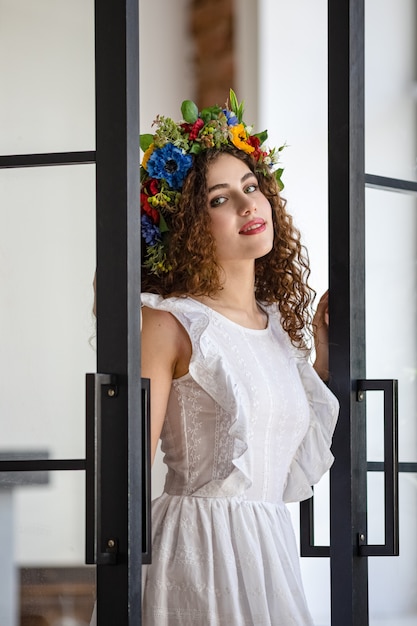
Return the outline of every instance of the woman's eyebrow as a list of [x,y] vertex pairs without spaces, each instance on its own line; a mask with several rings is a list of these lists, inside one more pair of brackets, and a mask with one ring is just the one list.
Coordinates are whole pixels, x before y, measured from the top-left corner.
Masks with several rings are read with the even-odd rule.
[[[208,189],[208,193],[218,189],[228,188],[231,186],[227,183],[218,183],[209,188]],[[249,178],[253,177],[257,178],[253,172],[249,171],[241,178],[241,183],[243,183]]]
[[226,183],[218,183],[207,189],[209,193],[215,190],[219,189],[228,188],[230,185]]

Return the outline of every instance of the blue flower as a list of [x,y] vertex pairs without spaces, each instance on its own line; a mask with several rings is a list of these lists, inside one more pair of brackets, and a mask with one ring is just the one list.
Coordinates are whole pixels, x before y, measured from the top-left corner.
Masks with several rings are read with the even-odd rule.
[[157,179],[164,179],[170,187],[176,190],[181,190],[185,178],[192,164],[192,156],[188,154],[184,154],[182,150],[178,148],[170,142],[162,147],[153,151],[147,163],[147,169],[150,176]]
[[152,246],[156,245],[157,242],[161,241],[161,233],[158,227],[151,219],[148,215],[144,214],[141,218],[141,232],[143,239],[145,239],[147,245]]
[[231,111],[227,109],[223,109],[223,113],[224,113],[227,119],[227,122],[228,126],[234,126],[238,124],[239,123],[238,119],[235,114]]

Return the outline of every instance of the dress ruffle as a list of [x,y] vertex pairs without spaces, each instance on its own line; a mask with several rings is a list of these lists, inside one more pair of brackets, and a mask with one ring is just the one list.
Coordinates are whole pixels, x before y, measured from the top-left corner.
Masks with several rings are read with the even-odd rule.
[[307,499],[312,496],[312,488],[332,465],[334,458],[330,450],[332,436],[336,425],[339,408],[339,403],[335,397],[321,380],[311,365],[304,359],[298,359],[297,364],[300,375],[310,406],[310,423],[308,431],[299,447],[291,465],[283,497],[285,503],[295,502]]
[[235,439],[235,449],[236,457],[232,460],[235,468],[228,477],[219,481],[211,481],[194,492],[192,496],[203,497],[229,497],[243,494],[252,484],[248,444],[247,420],[238,415],[238,408],[236,400],[238,396],[238,385],[231,375],[225,370],[221,351],[206,332],[210,322],[208,309],[196,310],[196,303],[185,298],[173,298],[165,299],[158,295],[145,293],[142,296],[142,305],[172,313],[181,323],[189,335],[193,347],[193,351],[189,366],[189,373],[199,386],[215,400],[233,419],[228,433]]
[[[251,472],[252,462],[251,454],[248,444],[249,416],[241,404],[238,408],[236,400],[239,396],[238,385],[231,372],[225,371],[221,348],[212,339],[206,331],[210,322],[210,309],[204,306],[198,307],[194,300],[179,297],[165,299],[158,295],[145,293],[142,297],[142,305],[172,313],[181,323],[189,335],[193,348],[189,369],[190,375],[232,418],[228,434],[235,439],[235,457],[233,461],[235,468],[227,478],[220,481],[211,481],[194,492],[193,496],[208,497],[224,497],[242,495],[252,484]],[[330,448],[332,435],[336,424],[339,406],[338,401],[318,376],[303,354],[292,346],[289,350],[293,353],[310,408],[310,422],[308,430],[293,459],[287,479],[283,497],[284,502],[297,502],[312,496],[312,487],[332,465],[333,457]],[[276,304],[266,308],[270,315],[270,322],[279,326],[278,332],[284,333],[287,341],[287,336],[280,326]]]

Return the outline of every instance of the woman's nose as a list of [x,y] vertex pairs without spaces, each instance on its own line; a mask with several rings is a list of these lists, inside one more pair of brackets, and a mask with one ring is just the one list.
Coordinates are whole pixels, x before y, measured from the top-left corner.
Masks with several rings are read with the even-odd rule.
[[239,210],[242,215],[249,214],[256,211],[256,204],[253,198],[249,195],[245,195],[240,203]]

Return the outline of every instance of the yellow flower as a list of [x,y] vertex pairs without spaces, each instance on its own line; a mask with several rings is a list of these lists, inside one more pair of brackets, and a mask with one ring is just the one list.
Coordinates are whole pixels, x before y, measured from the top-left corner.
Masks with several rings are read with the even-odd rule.
[[147,149],[144,154],[142,161],[142,164],[141,164],[144,169],[147,170],[147,163],[154,149],[154,144],[152,143]]
[[241,123],[231,127],[230,130],[232,137],[232,143],[238,148],[249,154],[250,154],[254,151],[254,147],[247,143],[247,134],[245,130],[244,125]]

